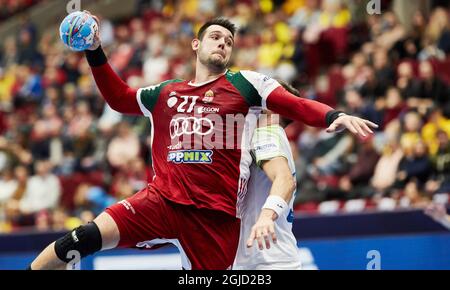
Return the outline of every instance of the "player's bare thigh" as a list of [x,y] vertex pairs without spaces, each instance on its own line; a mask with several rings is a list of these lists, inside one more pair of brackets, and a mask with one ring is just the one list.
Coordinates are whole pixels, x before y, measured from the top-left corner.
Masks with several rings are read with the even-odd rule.
[[102,239],[102,250],[105,250],[115,248],[118,244],[120,240],[120,235],[118,227],[116,223],[112,217],[108,213],[104,212],[94,219],[95,224],[96,224],[100,231]]

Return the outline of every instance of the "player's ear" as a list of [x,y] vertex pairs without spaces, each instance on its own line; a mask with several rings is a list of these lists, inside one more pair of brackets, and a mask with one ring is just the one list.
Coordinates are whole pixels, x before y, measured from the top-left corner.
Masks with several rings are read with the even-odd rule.
[[191,43],[192,48],[195,52],[196,51],[199,49],[200,41],[199,39],[195,38],[194,38]]

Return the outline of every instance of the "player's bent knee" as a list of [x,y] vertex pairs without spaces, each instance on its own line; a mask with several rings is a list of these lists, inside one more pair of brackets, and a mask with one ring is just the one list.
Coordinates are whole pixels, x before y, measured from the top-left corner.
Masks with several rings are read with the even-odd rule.
[[68,233],[63,237],[57,240],[54,247],[57,257],[62,261],[66,263],[70,262],[73,257],[70,252],[73,251],[78,251],[81,258],[85,257],[94,253],[102,249],[102,240],[100,231],[97,225],[93,222],[90,222],[86,225],[84,225],[77,228]]

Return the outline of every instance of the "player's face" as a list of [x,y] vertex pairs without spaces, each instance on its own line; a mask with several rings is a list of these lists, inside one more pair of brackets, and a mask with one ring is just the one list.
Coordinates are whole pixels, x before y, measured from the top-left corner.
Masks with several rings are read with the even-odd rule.
[[202,39],[198,41],[197,46],[194,39],[193,46],[194,50],[197,50],[198,57],[200,62],[211,70],[219,72],[224,70],[227,66],[231,56],[232,50],[234,43],[234,39],[232,33],[227,29],[221,26],[217,25],[212,25],[207,28],[204,35]]

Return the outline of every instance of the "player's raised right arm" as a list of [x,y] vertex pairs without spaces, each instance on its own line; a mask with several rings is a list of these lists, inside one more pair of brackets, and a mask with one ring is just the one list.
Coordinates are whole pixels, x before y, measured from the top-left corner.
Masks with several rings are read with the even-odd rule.
[[[85,51],[86,57],[94,77],[96,83],[102,95],[111,108],[120,113],[142,115],[138,102],[136,98],[137,90],[129,87],[113,70],[109,64],[106,56],[101,46],[99,31],[97,31],[95,36],[93,45]],[[96,20],[99,27],[100,25],[100,20],[94,15],[91,16]],[[84,12],[90,14],[90,12],[85,10]]]
[[102,95],[111,108],[120,113],[142,115],[139,105],[136,98],[137,90],[129,87],[113,70],[109,64],[101,46],[94,50],[86,50],[85,53],[96,83]]

